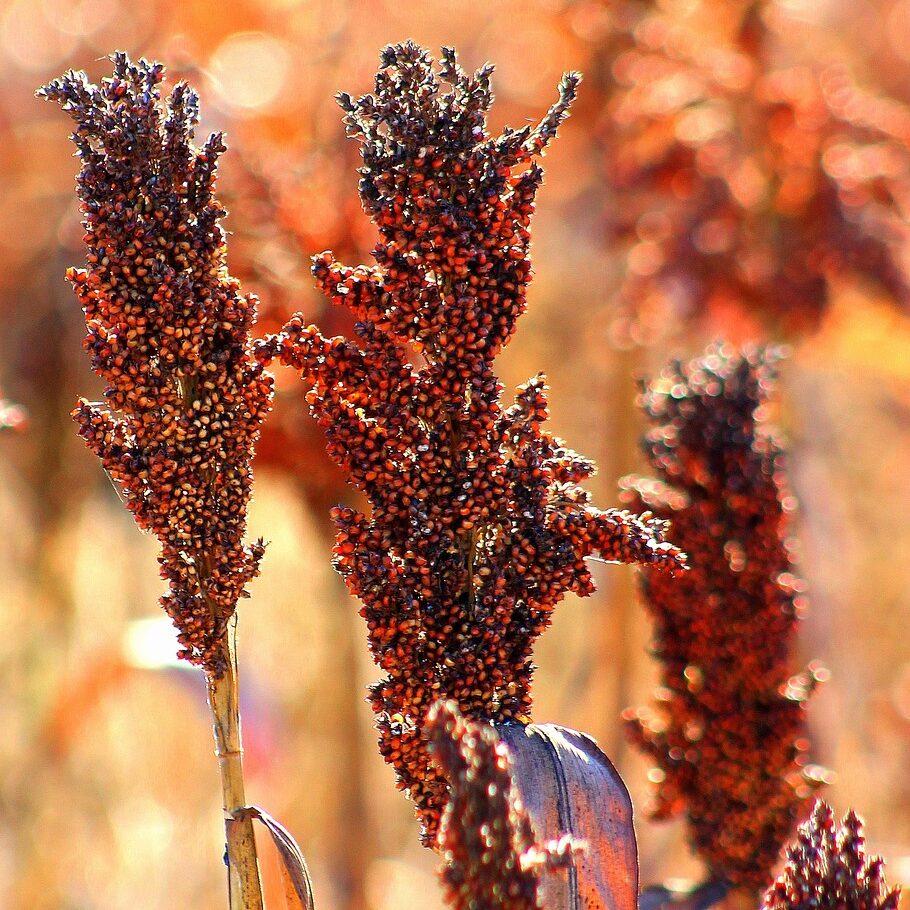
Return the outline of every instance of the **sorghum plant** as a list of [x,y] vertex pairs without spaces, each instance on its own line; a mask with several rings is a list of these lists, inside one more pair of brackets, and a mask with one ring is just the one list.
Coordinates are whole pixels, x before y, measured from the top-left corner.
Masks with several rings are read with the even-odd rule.
[[898,910],[900,888],[889,890],[885,881],[883,860],[879,857],[868,857],[865,851],[862,821],[850,810],[839,825],[831,807],[819,800],[809,819],[799,827],[795,841],[786,848],[787,863],[782,874],[765,893],[762,910],[886,910]]
[[626,322],[638,323],[638,336],[657,333],[672,318],[701,319],[726,310],[747,311],[768,329],[793,333],[814,328],[829,304],[829,278],[853,272],[880,286],[905,305],[910,298],[910,287],[901,261],[907,230],[910,153],[910,111],[898,102],[859,87],[845,68],[804,65],[786,45],[786,13],[771,0],[734,4],[698,3],[687,6],[688,18],[644,4],[618,4],[611,12],[615,28],[605,47],[605,174],[613,194],[612,231],[627,250],[627,270],[620,296]]
[[[237,602],[258,570],[264,543],[243,544],[252,479],[251,461],[261,422],[270,408],[272,380],[252,355],[249,337],[257,305],[227,273],[223,210],[213,195],[217,163],[226,146],[217,132],[197,149],[193,136],[198,117],[198,97],[186,83],[177,84],[162,104],[163,65],[116,54],[112,76],[93,86],[84,73],[70,72],[41,89],[39,94],[62,105],[77,123],[72,137],[82,164],[77,183],[85,223],[86,267],[67,272],[83,306],[87,330],[84,343],[95,371],[106,383],[103,403],[81,400],[73,413],[81,434],[121,493],[140,528],[153,532],[161,544],[160,567],[170,587],[160,602],[177,627],[183,656],[206,672],[227,814],[235,813],[244,803],[232,627]],[[261,906],[251,821],[228,825],[233,906]]]
[[[311,285],[310,270],[312,251],[331,247],[348,258],[360,247],[357,230],[368,231],[372,228],[360,215],[357,194],[350,192],[350,174],[356,166],[357,151],[340,130],[337,136],[318,128],[325,105],[334,118],[337,107],[328,91],[323,106],[317,80],[308,87],[309,102],[281,112],[283,136],[293,138],[294,154],[278,151],[271,142],[246,150],[234,149],[220,170],[220,197],[231,214],[230,260],[232,273],[246,286],[255,286],[259,299],[258,332],[278,331],[294,310],[302,307],[327,335],[349,332],[353,321],[347,309],[334,306]],[[360,715],[362,696],[359,686],[339,686],[337,681],[355,679],[363,645],[359,629],[343,607],[324,604],[331,649],[312,699],[332,692],[330,710],[319,718],[320,736],[335,748],[332,777],[323,782],[324,796],[349,823],[324,830],[320,844],[342,905],[361,908],[368,903],[363,868],[376,848],[374,833],[364,822],[370,787],[364,775]],[[320,533],[320,546],[334,537],[334,526],[327,520],[330,509],[345,498],[346,479],[327,455],[322,430],[309,416],[304,400],[306,388],[289,370],[284,377],[276,376],[274,406],[256,446],[256,469],[280,473],[297,494],[300,507],[319,518],[314,527]]]
[[564,866],[570,861],[572,852],[584,848],[567,837],[537,845],[532,825],[512,780],[509,752],[490,725],[466,720],[452,701],[433,704],[427,717],[426,730],[432,760],[448,782],[450,796],[440,822],[438,844],[445,864],[440,871],[447,902],[458,910],[482,907],[486,910],[537,910],[541,909],[540,877],[548,870]]
[[781,444],[766,422],[765,403],[773,383],[777,352],[770,350],[737,351],[718,344],[690,363],[672,362],[639,398],[650,425],[643,444],[654,478],[625,478],[624,501],[672,521],[670,539],[685,544],[691,570],[676,579],[654,574],[642,576],[641,596],[655,623],[653,654],[660,661],[662,677],[655,708],[625,712],[630,739],[657,763],[654,816],[659,819],[685,812],[691,843],[713,877],[754,893],[767,884],[779,852],[825,772],[806,763],[805,702],[821,672],[811,669],[791,677],[791,649],[796,624],[804,606],[803,583],[795,573],[788,523],[795,504],[784,483]]
[[454,51],[444,48],[438,72],[427,52],[408,42],[384,49],[374,93],[355,99],[339,94],[348,131],[362,142],[361,200],[380,233],[373,266],[345,267],[328,252],[314,258],[316,283],[334,302],[351,308],[357,339],[328,338],[298,315],[258,350],[264,361],[274,358],[301,371],[311,412],[326,434],[329,454],[370,501],[370,515],[345,506],[333,511],[337,529],[334,564],[362,605],[372,654],[385,675],[370,691],[383,755],[396,769],[399,785],[416,802],[426,844],[433,844],[446,800],[445,781],[430,762],[423,733],[427,711],[437,699],[452,699],[466,718],[499,721],[528,719],[533,645],[567,591],[588,595],[594,588],[585,557],[674,568],[682,562],[678,550],[663,541],[664,523],[622,511],[594,509],[579,484],[595,467],[542,430],[548,407],[542,376],[521,387],[514,405],[504,408],[492,361],[511,337],[525,304],[531,272],[529,224],[543,173],[536,160],[552,140],[574,97],[580,76],[569,73],[560,83],[558,100],[537,125],[490,136],[485,117],[492,101],[489,64],[471,75],[460,69]]

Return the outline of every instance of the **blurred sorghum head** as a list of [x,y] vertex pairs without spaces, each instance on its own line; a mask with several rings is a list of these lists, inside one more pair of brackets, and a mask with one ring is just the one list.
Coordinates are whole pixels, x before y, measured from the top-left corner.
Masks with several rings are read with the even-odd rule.
[[492,97],[489,64],[471,75],[461,69],[452,50],[444,49],[439,71],[426,51],[410,43],[385,48],[373,95],[339,97],[348,131],[362,142],[361,199],[381,234],[373,266],[345,267],[328,252],[314,258],[315,281],[333,302],[352,309],[357,339],[328,338],[297,315],[259,353],[297,368],[310,388],[307,398],[313,415],[325,431],[329,453],[370,503],[369,515],[348,507],[336,508],[335,565],[362,603],[373,657],[386,675],[371,688],[382,753],[396,768],[399,784],[416,801],[428,844],[434,841],[446,786],[429,761],[421,728],[435,699],[453,699],[465,715],[500,721],[529,715],[532,646],[565,593],[590,594],[594,586],[584,558],[595,554],[607,560],[677,567],[680,553],[663,541],[663,522],[593,508],[579,484],[595,467],[542,430],[547,413],[544,379],[538,376],[521,388],[513,406],[504,408],[493,364],[526,307],[526,288],[531,276],[529,224],[543,173],[536,160],[555,135],[574,96],[580,77],[569,73],[560,83],[558,100],[537,125],[490,136],[485,123]]
[[571,863],[572,852],[583,848],[567,836],[544,844],[537,844],[532,825],[512,780],[508,750],[489,723],[466,721],[453,701],[435,703],[428,714],[426,729],[432,760],[448,782],[450,794],[439,828],[438,844],[444,863],[441,872],[447,902],[458,910],[539,910],[542,906],[539,890],[540,877],[548,871]]
[[910,299],[904,254],[910,210],[910,111],[898,102],[859,87],[845,67],[808,65],[786,50],[787,14],[774,2],[726,4],[689,3],[689,19],[648,5],[617,4],[614,33],[606,42],[609,91],[605,100],[604,130],[606,177],[613,195],[612,231],[628,251],[620,299],[622,336],[645,340],[679,320],[709,319],[732,308],[751,313],[767,330],[797,332],[815,328],[829,302],[829,278],[854,273],[876,284],[905,305]]
[[93,86],[84,73],[70,71],[40,90],[40,95],[60,103],[77,124],[72,136],[82,165],[76,182],[85,222],[86,267],[67,272],[83,306],[87,331],[84,343],[95,371],[106,383],[103,403],[80,401],[73,415],[88,446],[99,458],[142,530],[151,530],[161,542],[160,569],[170,588],[160,601],[177,626],[184,657],[216,674],[223,670],[225,629],[247,584],[258,572],[263,542],[243,543],[252,478],[250,464],[260,425],[270,407],[272,380],[252,355],[249,335],[256,313],[256,298],[243,294],[227,272],[223,209],[213,196],[217,162],[225,147],[220,134],[212,134],[200,149],[193,145],[199,98],[186,83],[177,84],[162,104],[163,65],[116,54],[112,76]]
[[883,860],[879,857],[868,857],[865,850],[862,822],[852,810],[838,823],[830,806],[819,800],[809,819],[799,827],[795,841],[787,847],[785,870],[764,895],[762,910],[898,910],[900,888],[889,890],[885,881]]
[[655,708],[625,712],[630,739],[658,763],[651,776],[657,783],[653,814],[660,819],[685,812],[691,842],[713,876],[747,889],[762,888],[823,770],[805,763],[805,702],[822,671],[812,670],[790,677],[794,628],[804,606],[803,583],[794,573],[789,517],[796,504],[784,485],[781,444],[767,424],[765,403],[774,379],[775,352],[716,345],[691,363],[673,362],[643,392],[639,401],[651,427],[643,440],[647,459],[656,476],[624,478],[624,501],[672,521],[670,539],[686,547],[690,570],[678,579],[650,573],[642,577],[642,598],[655,623],[653,654],[660,661],[662,677]]

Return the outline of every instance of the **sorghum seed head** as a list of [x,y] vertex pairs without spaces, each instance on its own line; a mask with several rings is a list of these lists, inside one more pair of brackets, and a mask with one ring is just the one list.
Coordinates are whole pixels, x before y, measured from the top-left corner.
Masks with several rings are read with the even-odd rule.
[[685,812],[691,841],[712,872],[740,887],[757,889],[767,882],[781,847],[824,776],[823,769],[806,765],[805,702],[822,673],[813,667],[795,676],[789,668],[795,624],[804,606],[804,583],[796,576],[788,534],[793,501],[784,484],[781,443],[767,425],[763,406],[773,383],[776,351],[751,349],[741,352],[720,344],[689,363],[673,362],[641,394],[641,404],[650,424],[643,446],[655,476],[625,478],[623,500],[672,521],[671,539],[685,543],[691,569],[681,577],[642,576],[643,603],[655,622],[653,653],[661,663],[662,679],[655,708],[625,712],[630,739],[657,762],[655,815],[661,818]]
[[445,784],[429,760],[422,730],[429,705],[440,698],[453,700],[467,717],[500,720],[527,717],[530,709],[531,647],[565,593],[590,594],[594,587],[585,557],[677,568],[681,553],[663,541],[663,522],[591,507],[578,483],[593,472],[592,464],[543,431],[547,408],[544,379],[537,375],[506,408],[492,361],[511,337],[526,304],[526,288],[531,276],[529,224],[543,172],[536,161],[565,118],[580,79],[575,73],[562,78],[557,101],[538,124],[490,136],[485,119],[492,100],[490,65],[466,74],[448,48],[437,71],[428,53],[408,42],[386,48],[371,96],[338,96],[348,131],[362,143],[361,199],[380,233],[373,266],[345,267],[328,252],[315,257],[312,271],[321,290],[355,314],[357,339],[329,338],[297,316],[258,349],[263,362],[275,358],[298,369],[308,386],[311,412],[325,432],[329,454],[370,501],[370,515],[343,506],[336,509],[335,565],[361,603],[374,659],[386,675],[371,688],[383,756],[396,768],[399,784],[416,802],[427,842],[433,844],[445,798]]
[[[679,319],[723,319],[729,311],[744,313],[777,333],[814,329],[830,303],[829,279],[854,273],[882,288],[905,307],[910,303],[910,282],[902,261],[908,233],[906,204],[910,166],[910,109],[896,100],[861,87],[846,68],[781,63],[777,47],[782,30],[769,27],[766,12],[782,16],[778,3],[743,3],[740,22],[728,30],[697,27],[651,5],[610,4],[617,26],[605,48],[614,82],[606,99],[604,173],[616,200],[611,212],[613,234],[628,250],[618,327],[635,339],[656,334]],[[694,18],[712,8],[708,0]]]
[[541,910],[540,877],[548,871],[568,865],[581,846],[569,836],[538,845],[531,822],[512,780],[509,752],[489,723],[465,720],[454,701],[436,702],[429,711],[425,728],[432,760],[448,784],[449,797],[439,826],[438,847],[444,862],[441,872],[447,903],[458,910]]
[[884,875],[884,863],[880,857],[868,857],[865,850],[862,821],[851,810],[839,824],[830,806],[819,800],[809,819],[799,827],[795,841],[787,847],[785,870],[764,895],[762,910],[898,910],[900,888],[888,889]]
[[133,64],[125,53],[115,53],[113,75],[93,86],[84,74],[71,71],[39,90],[41,96],[60,103],[77,124],[72,136],[82,165],[77,184],[85,224],[86,267],[67,271],[85,311],[85,343],[95,372],[105,380],[104,403],[80,401],[73,413],[88,447],[97,455],[141,528],[153,532],[161,543],[160,568],[170,588],[160,601],[179,631],[182,656],[216,674],[222,671],[225,628],[248,582],[257,574],[263,543],[243,544],[252,477],[250,463],[262,420],[271,406],[272,380],[252,355],[249,332],[256,314],[256,298],[242,293],[227,271],[225,237],[220,222],[225,213],[213,195],[217,163],[226,146],[218,133],[196,148],[193,135],[198,118],[198,97],[186,83],[178,83],[163,103],[160,89],[165,67],[142,59]]

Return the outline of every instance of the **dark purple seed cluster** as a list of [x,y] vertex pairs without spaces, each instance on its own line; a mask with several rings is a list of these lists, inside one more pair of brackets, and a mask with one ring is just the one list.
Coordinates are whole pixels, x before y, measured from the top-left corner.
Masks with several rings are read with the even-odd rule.
[[820,800],[809,819],[799,827],[795,841],[786,848],[787,861],[783,873],[765,893],[762,910],[898,910],[900,888],[889,890],[884,875],[884,861],[879,857],[868,857],[865,850],[862,821],[852,810],[838,823],[830,806]]
[[643,444],[655,478],[625,478],[624,500],[672,522],[671,539],[686,546],[690,570],[677,579],[654,573],[641,577],[644,603],[655,623],[653,654],[660,661],[662,677],[653,709],[628,710],[625,715],[631,740],[657,762],[654,814],[658,819],[685,812],[692,845],[714,875],[744,889],[758,890],[768,881],[780,851],[825,771],[806,764],[805,702],[823,672],[813,668],[791,677],[792,646],[796,623],[804,606],[804,583],[795,575],[788,521],[795,504],[784,483],[781,444],[767,424],[765,403],[773,382],[776,352],[764,350],[737,351],[719,344],[694,361],[671,363],[639,398],[650,425]]
[[454,701],[435,703],[429,712],[425,729],[432,759],[448,783],[450,795],[439,827],[438,847],[444,861],[441,873],[447,904],[459,910],[541,910],[540,877],[548,871],[570,864],[574,852],[581,848],[569,837],[537,845],[531,823],[512,780],[509,753],[490,724],[465,720]]
[[345,267],[326,252],[313,260],[316,282],[334,303],[351,308],[357,338],[327,337],[298,315],[258,349],[263,362],[276,359],[301,371],[312,414],[326,434],[328,452],[370,502],[369,515],[346,506],[336,509],[335,565],[363,606],[373,658],[386,675],[371,688],[382,753],[396,768],[399,784],[417,803],[427,843],[433,843],[445,797],[445,784],[429,761],[422,729],[428,708],[438,699],[453,699],[467,717],[503,720],[529,716],[532,645],[567,592],[589,595],[594,588],[586,556],[676,569],[682,561],[678,550],[663,541],[664,522],[622,511],[594,509],[579,484],[595,466],[543,431],[547,410],[544,379],[538,375],[519,390],[514,405],[504,408],[492,361],[514,333],[531,275],[529,224],[543,173],[536,161],[566,116],[580,78],[570,73],[560,83],[558,100],[537,125],[490,136],[485,117],[492,101],[490,65],[468,75],[446,48],[438,72],[427,52],[408,42],[385,49],[373,95],[339,97],[349,131],[362,145],[360,195],[380,234],[373,266]]
[[170,586],[161,603],[178,627],[183,656],[216,675],[223,669],[225,629],[248,582],[257,574],[263,543],[243,543],[252,479],[250,464],[261,423],[270,408],[273,381],[252,355],[249,333],[256,314],[256,298],[242,293],[227,271],[223,210],[213,195],[218,158],[225,149],[220,133],[212,135],[200,149],[193,145],[199,98],[186,83],[177,83],[164,103],[160,97],[164,66],[116,53],[113,75],[93,86],[84,74],[70,71],[38,93],[61,104],[77,124],[72,136],[82,165],[77,181],[85,226],[86,267],[67,272],[84,308],[87,332],[84,343],[96,372],[106,382],[103,402],[80,401],[73,415],[87,444],[98,457],[142,529],[152,531],[161,542],[160,571]]

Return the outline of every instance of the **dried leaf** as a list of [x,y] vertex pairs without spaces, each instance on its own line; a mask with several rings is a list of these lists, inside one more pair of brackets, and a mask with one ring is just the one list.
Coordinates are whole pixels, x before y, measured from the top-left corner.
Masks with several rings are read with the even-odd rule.
[[495,727],[512,755],[513,778],[539,837],[543,840],[557,838],[567,833],[586,844],[586,851],[576,855],[568,868],[545,875],[542,884],[544,906],[552,910],[637,910],[638,890],[638,866],[637,847],[632,820],[632,803],[627,789],[616,769],[592,738],[584,734],[552,724],[537,725],[501,724]]
[[288,830],[269,814],[258,806],[244,807],[241,812],[263,823],[271,835],[281,859],[281,870],[286,892],[288,910],[315,910],[315,905],[310,874],[301,850]]

